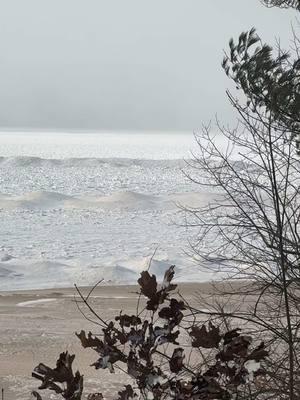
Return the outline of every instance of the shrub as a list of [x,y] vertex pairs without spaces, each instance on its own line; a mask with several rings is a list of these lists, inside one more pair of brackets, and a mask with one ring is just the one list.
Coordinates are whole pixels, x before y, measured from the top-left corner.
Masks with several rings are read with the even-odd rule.
[[[140,288],[136,315],[128,315],[121,312],[111,322],[106,322],[98,315],[99,322],[102,326],[102,334],[99,336],[83,330],[76,334],[84,348],[92,348],[97,354],[97,358],[92,365],[97,369],[108,369],[112,373],[118,368],[127,373],[129,378],[129,384],[117,394],[119,400],[139,398],[148,399],[217,399],[248,398],[259,390],[260,379],[265,373],[264,363],[268,354],[262,342],[255,347],[250,336],[241,334],[238,328],[222,332],[221,326],[216,326],[211,322],[204,324],[194,316],[193,310],[176,289],[177,285],[173,283],[174,265],[165,272],[163,282],[159,285],[155,276],[146,271],[142,272],[138,282]],[[43,382],[39,389],[50,389],[67,400],[78,400],[82,398],[83,386],[83,377],[78,371],[74,374],[72,370],[72,363],[75,356],[67,353],[60,354],[56,367],[52,369],[41,363],[34,369],[33,376]],[[99,315],[91,307],[88,300],[91,293],[86,297],[77,289],[81,298],[94,314]],[[100,392],[88,395],[89,400],[98,400],[104,398]],[[41,395],[34,391],[34,396],[41,400]]]

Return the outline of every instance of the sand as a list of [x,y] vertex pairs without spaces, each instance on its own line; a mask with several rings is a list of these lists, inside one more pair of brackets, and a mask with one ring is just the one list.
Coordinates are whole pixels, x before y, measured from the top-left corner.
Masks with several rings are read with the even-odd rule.
[[[83,349],[74,333],[83,329],[87,331],[91,330],[95,333],[99,332],[101,328],[86,320],[79,310],[74,299],[75,288],[53,289],[28,291],[0,292],[0,388],[4,388],[5,400],[22,399],[30,399],[30,394],[33,389],[37,389],[39,381],[30,377],[33,368],[41,362],[53,368],[60,352],[67,350],[71,353],[76,354],[74,365],[85,377],[85,393],[92,391],[101,391],[108,398],[114,398],[118,389],[128,382],[128,377],[120,373],[111,374],[107,371],[96,371],[89,365],[97,359],[97,354],[92,351]],[[102,286],[95,290],[91,299],[91,303],[104,319],[110,319],[117,315],[121,309],[128,313],[135,313],[137,298],[137,286]],[[189,302],[193,302],[197,291],[205,292],[209,291],[209,284],[203,283],[180,284],[180,290]],[[43,391],[43,399],[54,399],[49,392]],[[89,288],[82,289],[87,293]]]

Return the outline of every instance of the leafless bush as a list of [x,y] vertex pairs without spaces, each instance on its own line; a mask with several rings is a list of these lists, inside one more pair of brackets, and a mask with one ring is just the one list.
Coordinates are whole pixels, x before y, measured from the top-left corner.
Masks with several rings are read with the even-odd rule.
[[[247,324],[255,336],[263,336],[273,350],[269,376],[272,388],[278,387],[277,398],[299,399],[300,395],[299,355],[300,301],[300,241],[299,228],[300,214],[299,91],[299,60],[291,62],[288,55],[280,52],[274,59],[271,47],[262,44],[255,31],[241,34],[237,43],[230,41],[230,51],[223,63],[224,70],[245,96],[236,98],[228,92],[228,98],[238,115],[239,123],[236,129],[225,128],[217,121],[218,134],[212,131],[209,125],[196,135],[198,152],[190,163],[193,171],[188,178],[216,195],[207,206],[199,208],[185,208],[187,224],[193,231],[193,238],[191,242],[192,256],[204,267],[219,273],[230,281],[227,286],[219,287],[218,302],[210,317],[230,318]],[[218,144],[221,137],[224,145]],[[219,302],[223,297],[224,303]]]

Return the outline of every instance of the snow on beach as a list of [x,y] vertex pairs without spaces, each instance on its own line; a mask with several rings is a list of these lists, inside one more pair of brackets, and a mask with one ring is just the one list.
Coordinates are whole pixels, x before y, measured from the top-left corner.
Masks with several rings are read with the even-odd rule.
[[135,282],[141,270],[148,267],[149,260],[157,248],[152,266],[153,272],[161,276],[166,267],[174,263],[177,267],[177,279],[184,281],[205,281],[208,277],[183,254],[187,247],[188,232],[181,226],[182,220],[177,204],[197,206],[210,200],[214,194],[201,192],[198,187],[187,180],[181,172],[186,166],[182,158],[188,158],[195,145],[192,134],[158,134],[114,133],[106,134],[0,133],[0,210],[2,223],[0,229],[0,290],[70,286],[75,282],[86,285],[90,285],[103,278],[107,284],[127,284]]

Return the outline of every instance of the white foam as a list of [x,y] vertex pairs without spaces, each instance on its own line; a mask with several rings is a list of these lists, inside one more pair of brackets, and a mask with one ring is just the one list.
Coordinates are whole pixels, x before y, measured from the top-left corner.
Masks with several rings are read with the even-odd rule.
[[33,307],[37,305],[46,303],[53,302],[57,300],[56,298],[43,298],[45,299],[40,299],[28,301],[17,303],[17,306],[22,307]]
[[103,278],[106,283],[118,284],[119,283],[125,284],[126,283],[132,283],[137,281],[138,275],[133,271],[125,267],[118,265],[114,265],[116,266],[105,266],[99,267],[98,271],[98,275],[100,279]]

